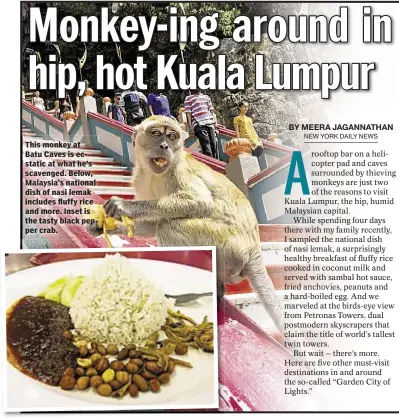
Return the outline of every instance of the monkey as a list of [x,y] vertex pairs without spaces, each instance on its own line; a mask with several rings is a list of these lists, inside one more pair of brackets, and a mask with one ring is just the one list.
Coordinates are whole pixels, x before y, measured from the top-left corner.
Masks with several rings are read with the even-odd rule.
[[[127,200],[114,196],[105,203],[104,208],[107,215],[119,220],[124,215],[135,220],[135,237],[156,237],[159,246],[216,246],[217,262],[218,296],[222,296],[224,292],[224,284],[236,284],[247,278],[280,332],[284,331],[283,311],[272,282],[266,271],[262,254],[257,220],[252,206],[247,198],[228,178],[195,159],[185,151],[181,128],[176,120],[165,116],[151,116],[135,127],[135,164],[132,184],[135,189],[135,200]],[[95,225],[88,228],[93,235],[100,235],[102,231],[97,230]]]

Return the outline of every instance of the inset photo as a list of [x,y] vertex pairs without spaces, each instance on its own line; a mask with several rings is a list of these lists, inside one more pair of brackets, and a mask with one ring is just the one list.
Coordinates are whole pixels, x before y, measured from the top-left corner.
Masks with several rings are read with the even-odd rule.
[[3,357],[5,412],[133,410],[218,409],[217,321],[215,251],[213,247],[163,249],[151,248],[125,250],[60,250],[56,253],[45,251],[38,253],[23,251],[5,255],[2,289],[6,353]]

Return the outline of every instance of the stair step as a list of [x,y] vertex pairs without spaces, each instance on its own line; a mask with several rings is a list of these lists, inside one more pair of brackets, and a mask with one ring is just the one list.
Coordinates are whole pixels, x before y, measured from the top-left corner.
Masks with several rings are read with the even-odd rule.
[[113,197],[119,197],[123,199],[129,200],[133,200],[134,198],[134,194],[122,193],[115,194],[102,192],[96,192],[97,197],[98,196],[105,201],[106,201],[112,198]]
[[283,242],[285,241],[285,237],[288,236],[284,231],[285,226],[287,225],[275,224],[269,224],[265,225],[259,225],[259,227],[261,242]]
[[[38,140],[39,138],[40,142],[49,142],[54,143],[55,141],[51,139],[46,139],[41,136],[38,135],[37,138]],[[23,136],[24,137],[25,137],[24,133]]]
[[[23,128],[22,131],[23,137],[29,137],[34,136],[44,142],[46,141],[49,142],[55,142],[54,140],[50,139],[45,139],[38,134],[34,132],[33,132],[28,128]],[[73,152],[74,151],[78,152],[78,150],[87,150],[91,151],[90,153],[94,155],[95,154],[99,156],[105,155],[100,151],[90,146],[83,144],[78,149],[74,149],[70,150]]]
[[94,178],[95,180],[107,182],[126,182],[130,184],[131,180],[131,176],[117,175],[112,175],[102,174],[98,174],[100,175],[95,175]]
[[[110,171],[115,172],[119,174],[119,172],[125,172],[130,173],[130,172],[126,166],[117,165],[115,164],[120,164],[119,163],[107,165],[108,164],[100,164],[94,163],[91,168],[87,168],[88,171]],[[129,174],[124,174],[127,175]]]
[[96,185],[97,186],[108,187],[114,187],[127,188],[131,187],[131,182],[129,181],[123,181],[119,182],[113,181],[106,181],[99,179],[95,179]]
[[[85,157],[85,161],[95,163],[110,163],[114,164],[115,163],[114,159],[110,157],[106,157],[95,155],[91,155],[86,158]],[[75,157],[71,157],[70,159],[75,159]]]
[[116,167],[118,166],[112,166],[112,168],[104,168],[101,166],[97,166],[94,168],[86,169],[89,171],[94,175],[114,175],[114,174],[122,176],[131,176],[131,171],[126,168]]
[[[90,162],[94,164],[118,164],[120,163],[115,163],[114,159],[110,157],[90,156],[88,156],[84,158],[84,161]],[[75,161],[76,159],[76,157],[66,157],[61,159],[64,161]],[[82,160],[83,162],[83,157]]]
[[118,195],[121,194],[132,196],[136,195],[135,194],[135,190],[131,187],[119,187],[99,186],[91,186],[90,189],[92,191],[99,195],[104,194]]
[[[109,187],[120,187],[122,188],[131,187],[131,177],[129,176],[117,175],[97,175],[99,174],[92,176],[96,183],[96,186]],[[80,176],[76,178],[83,179],[83,180],[88,178],[85,176]]]
[[114,166],[121,167],[121,163],[117,162],[115,162],[112,158],[101,161],[100,157],[96,160],[86,160],[89,161],[92,163],[92,167],[106,166]]
[[[109,158],[105,156],[107,155],[102,154],[101,151],[93,149],[87,149],[77,148],[67,150],[75,155],[78,153],[82,153],[83,152],[85,156],[91,157],[95,157],[100,158],[98,157],[105,158]],[[25,145],[24,144],[23,149],[28,151],[32,151],[33,150]],[[55,141],[49,140],[42,140],[39,142],[53,142]],[[54,148],[47,148],[45,149],[50,151]],[[38,139],[42,139],[39,136]],[[73,159],[77,157],[71,157]],[[78,158],[82,158],[84,157],[80,157]]]
[[[121,169],[122,167],[119,162],[115,162],[112,158],[94,157],[86,157],[82,158],[82,161],[89,162],[93,165],[90,168],[106,167],[106,169],[111,169],[109,168],[114,167],[117,169]],[[48,160],[59,161],[75,161],[78,159],[75,157],[66,157],[64,158],[48,158]],[[38,160],[43,158],[35,157],[25,157],[22,159],[27,160]],[[124,167],[123,169],[127,168],[128,167]]]
[[95,149],[89,149],[81,147],[77,148],[70,148],[72,149],[68,150],[74,154],[82,152],[82,148],[84,150],[85,154],[85,155],[89,155],[107,158],[109,158],[99,150]]

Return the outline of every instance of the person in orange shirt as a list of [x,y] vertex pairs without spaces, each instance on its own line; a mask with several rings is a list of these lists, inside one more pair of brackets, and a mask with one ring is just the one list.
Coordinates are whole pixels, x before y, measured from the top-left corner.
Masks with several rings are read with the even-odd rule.
[[234,127],[238,138],[246,138],[250,141],[253,155],[259,157],[263,152],[263,147],[258,135],[254,128],[252,118],[246,116],[249,108],[248,102],[243,101],[239,103],[239,108],[240,114],[234,118]]

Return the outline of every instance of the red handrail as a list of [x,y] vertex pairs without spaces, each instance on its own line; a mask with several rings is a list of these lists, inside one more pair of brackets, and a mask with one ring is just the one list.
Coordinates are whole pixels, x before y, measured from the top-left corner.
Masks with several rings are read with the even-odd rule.
[[[286,166],[290,164],[292,153],[285,155],[280,161],[279,161],[270,167],[260,172],[249,178],[247,182],[247,186],[250,187],[256,183],[268,177]],[[306,149],[300,149],[296,150],[299,151],[303,152],[305,156],[308,152],[308,150]]]
[[191,149],[186,148],[186,152],[188,152],[196,159],[201,162],[202,162],[218,172],[225,174],[226,167],[226,163],[222,161],[213,158],[195,151],[189,150]]
[[290,163],[291,158],[291,154],[289,154],[285,156],[279,161],[270,167],[260,172],[249,178],[247,182],[247,186],[250,187],[256,183],[273,174],[284,167]]
[[87,114],[88,118],[90,118],[101,122],[109,125],[115,128],[120,130],[125,133],[131,136],[132,136],[134,132],[134,128],[130,126],[114,120],[108,117],[98,113],[88,112]]
[[36,107],[30,103],[25,100],[22,100],[24,106],[41,116],[45,119],[49,121],[51,123],[58,126],[59,128],[63,129],[64,124],[63,123],[63,122],[50,115],[44,111]]

